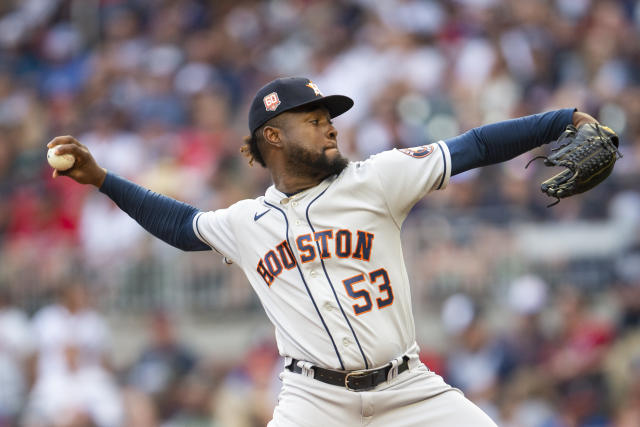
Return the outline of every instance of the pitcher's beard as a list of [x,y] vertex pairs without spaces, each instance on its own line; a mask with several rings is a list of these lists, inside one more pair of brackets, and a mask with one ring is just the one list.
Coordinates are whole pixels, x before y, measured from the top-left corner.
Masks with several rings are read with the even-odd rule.
[[310,176],[324,179],[329,176],[340,173],[348,166],[349,160],[344,157],[336,150],[336,155],[332,157],[326,154],[328,150],[324,150],[319,153],[310,151],[298,146],[288,146],[286,150],[288,167],[289,171],[301,176]]

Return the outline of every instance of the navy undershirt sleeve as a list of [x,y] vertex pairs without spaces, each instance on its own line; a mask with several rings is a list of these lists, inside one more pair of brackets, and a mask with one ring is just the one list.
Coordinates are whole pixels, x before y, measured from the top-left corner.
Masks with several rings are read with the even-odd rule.
[[452,176],[470,169],[506,161],[541,145],[556,140],[565,129],[567,125],[572,123],[574,109],[562,109],[514,119],[475,128],[461,135],[445,140],[451,154],[452,170]]
[[193,219],[199,210],[190,205],[151,191],[112,173],[108,172],[100,191],[112,199],[117,205],[121,209],[135,220],[150,233],[174,247],[187,251],[195,251],[212,250],[209,246],[202,242],[196,235],[193,229]]

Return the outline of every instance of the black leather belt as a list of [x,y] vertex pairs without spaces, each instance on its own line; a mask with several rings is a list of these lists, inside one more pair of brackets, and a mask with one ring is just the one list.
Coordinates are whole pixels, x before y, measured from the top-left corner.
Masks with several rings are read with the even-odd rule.
[[[386,381],[389,372],[392,368],[392,364],[390,363],[380,368],[368,370],[360,370],[347,372],[330,370],[314,366],[312,367],[313,373],[313,378],[322,382],[333,385],[344,387],[351,391],[362,391],[369,390]],[[304,370],[298,364],[298,360],[292,358],[292,363],[285,368],[289,371],[300,374]],[[405,355],[402,362],[398,366],[398,375],[408,369],[408,365],[409,357]]]

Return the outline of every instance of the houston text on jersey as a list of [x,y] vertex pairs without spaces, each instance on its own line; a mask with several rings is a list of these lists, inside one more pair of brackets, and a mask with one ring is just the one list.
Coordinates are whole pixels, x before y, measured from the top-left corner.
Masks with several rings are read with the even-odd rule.
[[[335,230],[330,229],[313,233],[309,233],[298,236],[294,239],[302,263],[313,261],[319,254],[322,259],[332,258],[332,254],[339,258],[351,258],[366,261],[370,261],[374,233],[358,230],[354,233],[346,229]],[[284,270],[289,270],[296,266],[297,261],[287,241],[283,241],[274,248],[270,250],[259,260],[256,269],[269,287]]]

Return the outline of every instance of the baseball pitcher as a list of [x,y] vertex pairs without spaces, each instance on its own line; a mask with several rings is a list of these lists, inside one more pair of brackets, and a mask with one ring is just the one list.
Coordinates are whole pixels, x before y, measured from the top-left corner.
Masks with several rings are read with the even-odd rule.
[[[567,169],[545,184],[543,190],[558,199],[591,188],[607,176],[616,158],[617,136],[586,113],[563,109],[480,127],[453,138],[418,147],[382,152],[363,161],[351,162],[341,155],[332,119],[350,109],[354,101],[343,95],[324,96],[316,84],[305,78],[283,78],[272,81],[258,91],[249,112],[249,134],[241,150],[250,160],[268,168],[274,183],[263,196],[238,202],[225,209],[207,212],[147,190],[100,167],[85,146],[70,136],[57,137],[47,144],[59,154],[73,154],[76,163],[66,171],[54,170],[54,176],[65,175],[80,183],[94,185],[152,234],[179,249],[190,251],[213,250],[243,270],[273,324],[280,354],[285,358],[281,392],[270,426],[488,426],[496,424],[481,410],[419,361],[411,305],[410,285],[403,258],[400,229],[412,206],[430,192],[446,188],[451,176],[470,169],[508,160],[533,148],[558,139],[569,126],[577,131],[564,136],[572,141],[587,133],[583,153],[559,164]],[[601,152],[602,162],[589,163],[594,151]]]

